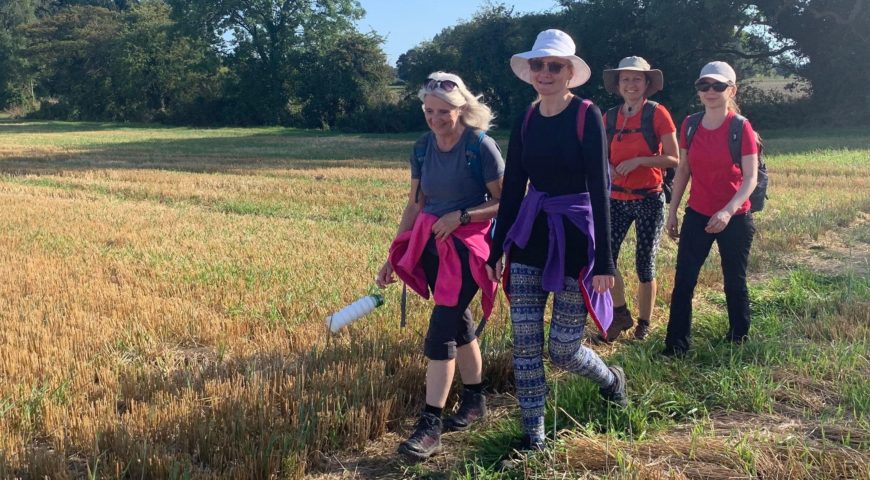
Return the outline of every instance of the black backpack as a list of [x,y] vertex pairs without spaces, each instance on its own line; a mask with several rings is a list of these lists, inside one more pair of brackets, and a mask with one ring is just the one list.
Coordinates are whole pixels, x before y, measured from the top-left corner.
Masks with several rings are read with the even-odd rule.
[[[615,135],[622,133],[641,133],[643,136],[651,152],[658,152],[660,142],[654,128],[654,114],[656,109],[659,104],[653,101],[647,100],[644,105],[641,114],[641,127],[638,129],[625,129],[617,130],[616,125],[618,113],[621,105],[612,108],[607,111],[606,116],[607,120],[606,129],[608,141],[608,148]],[[663,171],[663,177],[662,190],[665,195],[666,202],[670,204],[671,198],[673,180],[675,176],[675,168],[664,168]],[[657,192],[646,189],[637,189],[631,190],[622,188],[617,185],[612,185],[612,190],[617,191],[647,196],[657,195]]]
[[[754,190],[749,196],[751,213],[763,210],[767,197],[768,175],[763,153],[763,145],[756,132],[756,138],[758,145],[758,161],[757,184]],[[733,162],[742,168],[742,140],[743,128],[746,118],[737,113],[730,122],[728,135],[729,141],[729,148]],[[705,112],[699,112],[689,116],[687,121],[686,140],[687,152]]]

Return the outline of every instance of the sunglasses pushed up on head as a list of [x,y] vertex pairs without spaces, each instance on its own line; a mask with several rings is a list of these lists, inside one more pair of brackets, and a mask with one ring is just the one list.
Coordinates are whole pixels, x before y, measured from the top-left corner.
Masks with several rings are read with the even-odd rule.
[[546,62],[542,60],[538,59],[529,59],[528,61],[529,67],[532,72],[540,72],[546,67],[549,72],[550,73],[555,75],[560,73],[568,64],[553,61],[551,62]]
[[725,91],[730,85],[730,84],[718,81],[714,82],[698,81],[695,85],[696,90],[700,92],[708,92],[711,88],[715,91],[720,93]]
[[458,87],[456,82],[449,80],[436,80],[431,78],[426,81],[424,85],[426,90],[433,91],[431,90],[440,89],[447,93],[451,92]]

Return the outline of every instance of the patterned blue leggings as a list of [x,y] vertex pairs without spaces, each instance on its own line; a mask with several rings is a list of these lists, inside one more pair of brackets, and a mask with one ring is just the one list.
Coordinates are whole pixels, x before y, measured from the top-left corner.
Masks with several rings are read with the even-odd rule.
[[[542,269],[512,262],[510,266],[510,301],[513,336],[513,358],[517,395],[521,410],[524,433],[530,436],[533,442],[542,442],[544,438],[544,417],[546,397],[548,393],[543,362],[544,326],[544,309],[549,293],[542,289]],[[564,291],[554,293],[553,315],[551,320],[548,349],[552,364],[590,379],[603,387],[611,385],[615,378],[606,365],[596,353],[582,344],[587,312],[577,279],[566,277]]]

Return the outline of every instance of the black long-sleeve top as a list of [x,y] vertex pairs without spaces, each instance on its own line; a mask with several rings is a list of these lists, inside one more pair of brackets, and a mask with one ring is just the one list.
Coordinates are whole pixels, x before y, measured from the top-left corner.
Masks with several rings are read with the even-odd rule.
[[[595,255],[594,275],[613,275],[615,271],[611,253],[609,196],[607,189],[607,173],[606,136],[600,110],[595,105],[587,109],[582,145],[578,138],[576,122],[581,100],[575,97],[563,111],[553,117],[543,117],[537,105],[528,122],[525,134],[521,133],[524,114],[515,122],[510,138],[496,229],[488,263],[493,267],[503,253],[503,245],[507,232],[515,222],[529,181],[538,191],[547,192],[551,196],[589,192],[594,221]],[[546,213],[541,212],[536,218],[527,248],[511,247],[510,261],[543,268],[547,259],[549,232]],[[581,270],[588,265],[588,240],[570,221],[565,220],[566,247],[565,275],[577,278]]]

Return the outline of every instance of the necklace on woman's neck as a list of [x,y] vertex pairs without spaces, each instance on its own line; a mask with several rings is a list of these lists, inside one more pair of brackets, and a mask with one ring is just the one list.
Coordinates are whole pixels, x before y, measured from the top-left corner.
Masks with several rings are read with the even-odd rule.
[[643,100],[633,104],[624,103],[623,106],[622,113],[624,117],[630,117],[637,113],[640,109],[644,102]]

